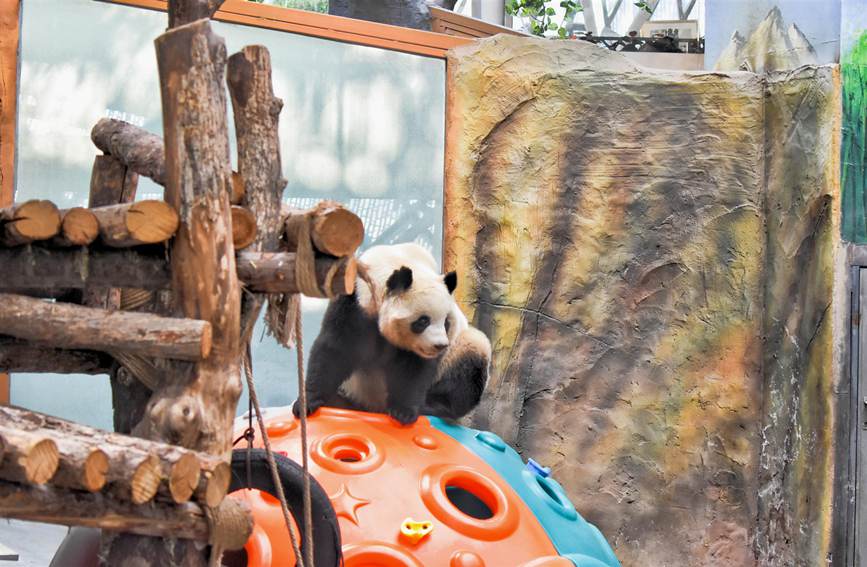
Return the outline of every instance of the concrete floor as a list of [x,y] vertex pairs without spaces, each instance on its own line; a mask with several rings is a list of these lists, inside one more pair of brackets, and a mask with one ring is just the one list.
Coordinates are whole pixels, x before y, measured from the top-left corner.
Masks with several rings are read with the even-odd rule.
[[12,551],[17,553],[19,557],[18,561],[8,561],[0,560],[0,567],[48,567],[58,547],[68,531],[68,527],[11,520],[0,519],[0,544]]

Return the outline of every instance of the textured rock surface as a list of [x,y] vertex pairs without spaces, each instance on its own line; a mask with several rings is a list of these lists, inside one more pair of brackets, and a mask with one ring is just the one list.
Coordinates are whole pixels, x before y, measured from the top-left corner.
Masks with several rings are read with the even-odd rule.
[[835,419],[836,387],[834,370],[843,361],[835,359],[834,344],[843,346],[843,339],[834,336],[835,250],[840,234],[839,218],[840,80],[838,71],[827,66],[770,75],[765,106],[766,152],[767,267],[765,276],[763,436],[762,443],[757,547],[772,565],[824,565],[831,541],[835,426],[849,426]]
[[[790,426],[822,429],[808,447],[830,458],[829,418],[831,319],[816,336],[815,297],[827,305],[832,284],[833,239],[826,227],[834,222],[836,187],[822,172],[833,163],[833,76],[823,68],[768,84],[755,74],[647,74],[615,54],[581,43],[500,37],[455,50],[449,60],[450,90],[447,171],[447,265],[463,275],[459,298],[495,345],[495,374],[473,424],[496,431],[527,454],[551,466],[582,512],[603,530],[625,565],[692,566],[754,564],[760,489],[767,485],[780,497],[761,500],[785,520],[760,519],[798,530],[800,520],[828,519],[830,472],[779,479],[793,468],[804,471],[792,454],[807,448]],[[793,329],[793,345],[778,345],[780,361],[764,346],[764,334],[774,337]],[[818,501],[796,504],[792,482],[824,494]],[[784,380],[810,382],[810,395],[780,387]],[[809,555],[822,554],[822,537],[798,545],[816,545]],[[763,393],[788,403],[763,407]],[[765,150],[766,130],[776,138]],[[826,375],[809,374],[824,365]],[[762,451],[763,439],[776,445]],[[768,468],[760,474],[760,454]],[[773,183],[767,188],[765,167]]]

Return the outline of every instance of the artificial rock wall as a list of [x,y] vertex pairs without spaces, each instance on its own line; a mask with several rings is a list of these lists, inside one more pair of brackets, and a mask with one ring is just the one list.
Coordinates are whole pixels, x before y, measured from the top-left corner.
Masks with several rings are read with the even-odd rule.
[[834,284],[837,224],[838,76],[835,68],[810,68],[767,78],[747,73],[665,73],[640,70],[619,55],[585,44],[498,36],[455,50],[449,58],[446,263],[461,275],[458,298],[495,345],[494,374],[473,425],[496,431],[526,454],[552,467],[582,513],[606,534],[625,566],[820,565],[829,551],[834,442],[834,318],[828,315]]

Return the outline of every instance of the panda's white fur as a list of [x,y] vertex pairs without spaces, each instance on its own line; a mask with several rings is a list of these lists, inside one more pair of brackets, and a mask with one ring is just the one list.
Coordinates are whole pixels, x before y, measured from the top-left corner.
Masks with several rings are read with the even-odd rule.
[[[368,279],[373,285],[373,290],[363,278],[359,277],[356,283],[356,294],[360,307],[370,315],[377,318],[379,331],[393,345],[414,352],[423,358],[435,358],[443,353],[443,349],[437,349],[435,345],[451,345],[468,327],[467,319],[444,284],[443,275],[438,272],[435,259],[427,250],[415,243],[373,246],[360,256],[359,262],[366,267]],[[341,387],[341,393],[355,403],[372,411],[384,412],[387,407],[385,379],[381,372],[356,370]],[[391,275],[404,266],[412,269],[412,285],[402,294],[387,294],[386,282]],[[407,331],[408,323],[423,313],[432,319],[427,329],[420,336]]]
[[[373,288],[360,276],[357,282],[355,297],[335,300],[331,304],[310,360],[312,384],[308,380],[308,396],[313,398],[312,410],[326,403],[328,394],[318,383],[336,380],[342,397],[357,409],[395,414],[398,397],[395,389],[423,388],[419,410],[455,419],[464,415],[477,404],[487,379],[491,350],[490,343],[483,333],[471,327],[452,296],[457,277],[452,273],[444,275],[438,272],[436,262],[428,251],[414,243],[371,247],[359,259]],[[355,337],[351,334],[369,334],[367,325],[375,325],[381,339],[392,346],[392,351],[367,337]],[[331,377],[345,371],[341,363],[332,360],[341,354],[356,360],[346,377]],[[422,332],[413,331],[413,324],[423,316],[430,320]],[[399,410],[400,421],[415,421],[411,411]],[[340,350],[346,341],[353,341],[352,348]],[[416,400],[417,395],[411,391],[405,393]],[[405,356],[417,357],[415,362]],[[406,375],[398,380],[394,375]]]

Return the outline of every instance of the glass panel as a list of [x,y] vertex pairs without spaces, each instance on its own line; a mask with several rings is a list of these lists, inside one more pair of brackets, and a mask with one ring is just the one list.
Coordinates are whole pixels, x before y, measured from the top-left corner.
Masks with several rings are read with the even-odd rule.
[[[414,240],[441,256],[445,80],[445,64],[442,60],[269,30],[216,22],[215,30],[224,37],[230,54],[249,44],[264,44],[271,51],[275,93],[284,100],[280,129],[284,176],[289,180],[284,198],[293,205],[307,207],[324,198],[338,199],[363,218],[366,230],[364,246]],[[102,115],[128,120],[158,134],[163,130],[153,40],[165,29],[165,14],[88,0],[23,0],[16,201],[37,197],[53,199],[61,208],[87,203],[90,169],[96,151],[89,138],[90,129]],[[110,392],[107,379],[87,376],[13,375],[11,396],[13,403],[106,428],[111,424]],[[254,369],[263,405],[290,404],[296,397],[295,353],[283,349],[265,335],[261,319],[254,334]],[[304,351],[308,351],[318,331],[326,301],[304,298]],[[137,198],[162,198],[162,188],[142,177]],[[246,410],[246,396],[239,406],[239,414]],[[230,129],[233,162],[234,136]]]

